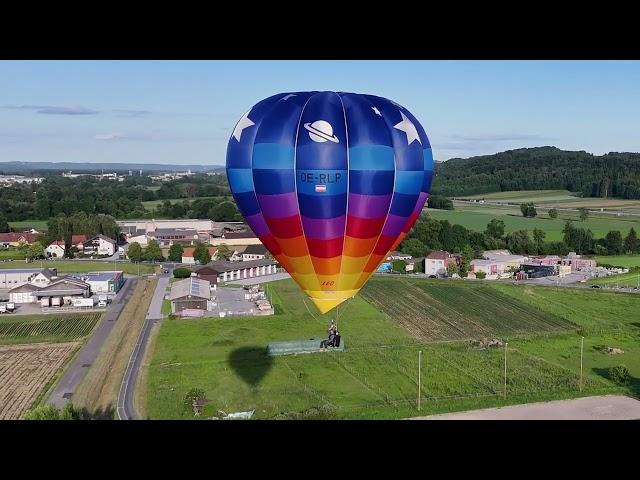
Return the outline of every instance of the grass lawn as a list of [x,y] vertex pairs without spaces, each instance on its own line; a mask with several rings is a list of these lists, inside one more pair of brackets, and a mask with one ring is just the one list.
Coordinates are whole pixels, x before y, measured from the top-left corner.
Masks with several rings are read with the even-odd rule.
[[591,215],[585,222],[580,221],[577,215],[562,212],[557,219],[550,219],[546,213],[539,212],[536,218],[524,218],[518,208],[507,208],[476,206],[463,206],[456,206],[454,210],[425,209],[434,218],[440,220],[448,220],[453,224],[459,224],[476,231],[484,231],[490,220],[495,219],[504,220],[506,233],[526,229],[532,234],[533,229],[537,228],[546,232],[546,241],[559,241],[564,237],[562,232],[566,220],[573,220],[576,227],[591,229],[596,238],[604,237],[609,230],[619,230],[624,238],[632,226],[638,232],[640,228],[640,218],[635,217],[609,217]]
[[[572,289],[566,288],[558,290],[551,287],[515,286],[502,284],[496,287],[505,293],[520,298],[544,311],[558,315],[580,326],[584,341],[584,373],[589,378],[595,380],[606,376],[605,369],[622,363],[629,368],[632,378],[624,393],[640,396],[640,294],[617,293],[588,289]],[[518,342],[520,350],[579,373],[579,359],[580,335],[561,335],[548,339],[540,338],[524,339]],[[625,353],[621,355],[611,355],[605,352],[606,347],[621,347]]]
[[[29,263],[23,261],[19,262],[8,262],[0,263],[0,269],[35,268],[57,268],[59,273],[81,273],[95,271],[110,271],[117,270],[136,275],[138,272],[138,265],[130,262],[116,262],[114,268],[114,262],[104,261],[64,260],[49,260],[45,261],[36,261]],[[144,274],[153,273],[158,267],[157,265],[147,264],[140,264],[140,274]]]
[[47,220],[26,220],[24,221],[18,221],[8,222],[10,227],[17,230],[21,229],[34,228],[38,230],[47,230]]
[[24,260],[25,256],[20,252],[16,249],[12,248],[8,249],[0,249],[0,262],[4,260]]
[[616,266],[627,267],[640,267],[640,255],[620,255],[618,256],[598,256],[594,257],[599,265],[603,263]]
[[586,283],[593,284],[602,285],[617,286],[622,288],[626,288],[630,287],[632,288],[637,287],[640,283],[640,271],[635,271],[624,274],[607,276],[608,277],[598,277],[589,279]]
[[164,299],[162,303],[161,309],[161,313],[164,314],[171,314],[171,301],[169,300]]
[[[162,322],[150,366],[146,410],[150,418],[193,418],[192,414],[183,410],[183,398],[191,388],[203,388],[209,401],[201,418],[217,414],[217,409],[229,412],[255,409],[255,418],[394,418],[578,396],[579,374],[571,363],[580,361],[570,355],[562,364],[552,356],[543,359],[529,338],[517,333],[508,343],[508,398],[502,399],[504,352],[502,348],[476,349],[464,341],[423,342],[416,338],[395,319],[378,310],[360,295],[338,311],[338,321],[346,348],[344,353],[333,352],[273,357],[264,355],[269,342],[323,337],[330,318],[335,318],[336,312],[320,316],[290,279],[271,283],[276,316],[211,319],[167,320]],[[497,299],[513,306],[511,311],[494,306],[506,328],[485,332],[491,334],[498,330],[508,336],[518,324],[541,328],[540,345],[556,352],[555,339],[579,341],[578,333],[567,333],[566,327],[577,322],[552,310],[531,319],[535,303],[520,300],[521,291],[491,291],[481,282],[469,282],[470,291],[460,290],[451,295],[436,293],[435,281],[425,281],[421,288],[434,298],[429,308],[445,322],[444,313],[451,313],[467,302],[465,320],[471,324],[489,316],[481,312],[467,314],[475,307],[483,309]],[[582,394],[590,395],[623,390],[596,373],[585,378]],[[416,410],[418,351],[423,351],[422,410]],[[386,303],[397,301],[398,289],[381,288],[376,297],[387,296]],[[622,300],[615,313],[626,314],[637,306]],[[544,327],[552,322],[560,326],[559,332]],[[608,297],[594,297],[607,305]],[[380,279],[374,278],[369,282],[374,286]]]

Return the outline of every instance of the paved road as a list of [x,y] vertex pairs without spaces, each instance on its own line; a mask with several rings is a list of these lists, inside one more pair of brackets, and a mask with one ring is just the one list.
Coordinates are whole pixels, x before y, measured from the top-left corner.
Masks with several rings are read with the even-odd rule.
[[118,396],[117,407],[117,414],[119,419],[124,420],[129,420],[138,419],[134,406],[135,387],[146,348],[152,326],[163,318],[161,311],[163,301],[166,289],[172,274],[172,266],[167,265],[169,273],[161,275],[159,279],[144,323],[129,361],[123,378]]
[[63,408],[72,396],[81,380],[97,357],[105,341],[109,335],[122,310],[130,298],[135,287],[137,279],[127,279],[122,288],[115,297],[112,303],[91,337],[83,347],[67,369],[49,397],[47,403],[52,404],[59,408]]
[[616,395],[589,397],[570,400],[562,400],[479,410],[412,418],[418,420],[627,420],[640,419],[640,401],[629,397]]

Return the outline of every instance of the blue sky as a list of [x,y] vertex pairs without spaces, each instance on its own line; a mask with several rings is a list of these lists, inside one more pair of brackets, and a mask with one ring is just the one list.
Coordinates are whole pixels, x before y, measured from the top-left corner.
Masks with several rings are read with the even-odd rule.
[[640,151],[640,61],[177,61],[1,61],[0,66],[0,161],[54,161],[195,164],[224,164],[226,144],[237,120],[259,100],[279,92],[307,90],[330,90],[369,93],[387,97],[406,107],[419,119],[429,136],[436,160],[493,153],[513,148],[549,145],[601,154],[611,151]]

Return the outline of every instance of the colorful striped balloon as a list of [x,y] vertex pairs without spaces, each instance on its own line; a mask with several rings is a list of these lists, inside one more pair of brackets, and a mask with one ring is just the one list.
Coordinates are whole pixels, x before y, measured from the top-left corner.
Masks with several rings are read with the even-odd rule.
[[392,101],[377,96],[339,92],[294,92],[275,95],[258,103],[239,120],[229,140],[226,163],[230,187],[239,209],[251,228],[282,266],[311,298],[323,314],[355,295],[414,225],[427,199],[433,173],[433,158],[430,144],[424,129],[408,110]]

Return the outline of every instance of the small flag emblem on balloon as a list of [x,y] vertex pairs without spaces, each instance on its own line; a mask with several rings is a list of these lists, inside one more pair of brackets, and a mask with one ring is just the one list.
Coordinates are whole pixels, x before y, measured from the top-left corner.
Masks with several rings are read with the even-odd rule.
[[315,185],[315,192],[326,192],[326,185],[322,184],[319,184]]

